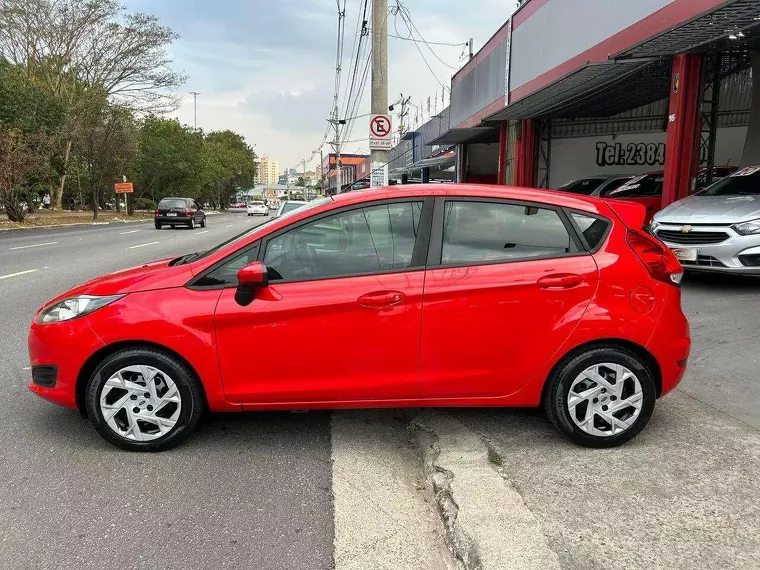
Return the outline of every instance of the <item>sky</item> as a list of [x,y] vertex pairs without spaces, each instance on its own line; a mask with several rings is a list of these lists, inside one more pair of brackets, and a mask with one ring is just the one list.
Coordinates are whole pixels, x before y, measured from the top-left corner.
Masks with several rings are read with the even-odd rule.
[[[322,141],[333,104],[338,16],[336,0],[125,0],[128,11],[152,13],[181,36],[168,50],[175,69],[189,76],[180,93],[186,96],[174,115],[183,123],[193,125],[193,98],[189,91],[200,92],[197,101],[198,127],[208,130],[231,129],[244,135],[257,154],[279,160],[281,169],[299,167],[302,160],[310,158]],[[402,0],[415,26],[414,37],[423,37],[426,41],[464,44],[472,36],[476,51],[491,37],[515,9],[515,0],[480,0],[476,3],[457,0]],[[427,120],[427,98],[436,99],[440,111],[443,86],[450,87],[450,78],[466,61],[466,46],[427,46],[389,37],[388,54],[389,103],[393,103],[402,93],[420,106]],[[340,117],[347,117],[345,98],[352,75],[357,23],[365,0],[346,0],[344,55],[340,103]],[[368,118],[357,119],[342,153],[367,152]],[[388,15],[388,33],[408,37],[410,32],[401,17]],[[356,115],[370,113],[370,86],[368,81]],[[319,155],[306,166],[310,170],[318,163]],[[413,123],[418,112],[412,107],[409,117]],[[416,46],[425,54],[427,66]],[[388,0],[389,6],[396,6],[396,0]],[[324,155],[332,150],[325,144]],[[445,104],[450,100],[446,91]]]

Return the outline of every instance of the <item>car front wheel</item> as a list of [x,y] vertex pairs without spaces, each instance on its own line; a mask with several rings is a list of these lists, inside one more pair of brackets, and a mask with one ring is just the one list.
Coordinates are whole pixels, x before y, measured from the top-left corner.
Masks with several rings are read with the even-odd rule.
[[554,425],[574,442],[583,446],[598,448],[614,447],[630,440],[642,430],[648,422],[654,409],[656,397],[655,384],[649,367],[637,355],[622,348],[610,346],[592,348],[577,355],[560,364],[549,379],[545,392],[544,404],[547,414]]
[[200,418],[204,407],[204,399],[200,385],[193,372],[186,364],[171,354],[153,348],[132,348],[118,351],[105,359],[97,368],[89,380],[86,393],[87,414],[98,433],[113,445],[132,451],[161,451],[177,445],[192,432]]

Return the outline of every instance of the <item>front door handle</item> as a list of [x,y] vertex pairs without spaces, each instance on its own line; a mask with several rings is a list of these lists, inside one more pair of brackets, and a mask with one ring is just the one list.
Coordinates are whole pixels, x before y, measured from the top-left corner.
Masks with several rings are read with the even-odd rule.
[[557,290],[574,288],[584,283],[584,280],[582,276],[575,274],[564,273],[562,274],[554,274],[546,276],[538,280],[538,285],[542,288],[548,290]]
[[362,295],[357,301],[361,306],[369,308],[376,308],[392,306],[400,303],[404,300],[405,296],[404,294],[398,291],[378,291]]

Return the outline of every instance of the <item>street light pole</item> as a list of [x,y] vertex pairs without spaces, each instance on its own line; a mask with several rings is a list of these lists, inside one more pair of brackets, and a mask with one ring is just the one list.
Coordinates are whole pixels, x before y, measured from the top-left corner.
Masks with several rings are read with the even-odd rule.
[[197,130],[197,96],[201,94],[198,92],[193,91],[189,92],[193,95],[194,101],[194,130]]
[[[371,113],[385,115],[388,111],[388,77],[387,44],[388,37],[387,26],[388,13],[387,0],[372,0],[371,56],[372,60],[371,77]],[[371,149],[371,166],[373,170],[385,166],[388,162],[388,150]]]

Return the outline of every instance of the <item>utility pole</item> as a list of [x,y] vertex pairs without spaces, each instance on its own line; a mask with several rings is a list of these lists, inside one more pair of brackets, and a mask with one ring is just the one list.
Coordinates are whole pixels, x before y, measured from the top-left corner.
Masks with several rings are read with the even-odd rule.
[[473,53],[473,38],[470,38],[468,42],[469,52],[469,60],[472,60],[474,54]]
[[322,191],[324,191],[325,187],[325,178],[324,167],[323,150],[321,146],[320,147],[319,151],[320,153],[320,176],[321,186]]
[[193,91],[189,92],[193,95],[194,101],[194,130],[197,130],[197,96],[201,94],[198,92]]
[[[372,10],[371,47],[372,51],[371,104],[371,114],[388,114],[388,95],[387,34],[387,21],[388,17],[387,0],[372,0]],[[371,166],[373,170],[388,165],[388,150],[371,150]]]
[[[341,153],[340,126],[346,124],[346,120],[338,119],[338,108],[336,104],[333,115],[333,118],[328,120],[333,126],[335,130],[335,137],[334,141],[330,143],[334,150],[336,155],[336,195],[342,192],[342,176]],[[329,171],[329,164],[328,166],[328,173]]]

